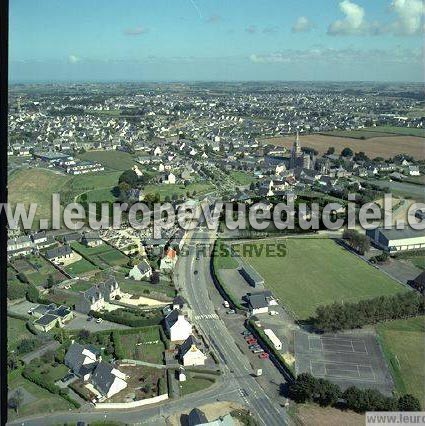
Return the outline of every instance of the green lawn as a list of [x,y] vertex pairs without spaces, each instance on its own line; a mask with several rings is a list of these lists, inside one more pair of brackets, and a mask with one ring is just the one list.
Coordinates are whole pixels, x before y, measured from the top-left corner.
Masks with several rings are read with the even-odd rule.
[[175,194],[180,197],[181,196],[186,196],[186,193],[189,192],[191,198],[194,190],[196,192],[195,199],[200,195],[205,194],[212,191],[214,188],[211,184],[203,182],[199,182],[197,183],[192,183],[186,186],[182,184],[170,184],[148,185],[144,186],[144,191],[146,194],[151,193],[153,194],[158,193],[163,201],[167,196],[171,198]]
[[230,250],[229,246],[224,243],[218,240],[214,252],[214,267],[216,270],[223,269],[233,269],[238,267],[239,265],[238,261],[230,254]]
[[155,326],[156,327],[146,327],[135,333],[120,333],[120,340],[126,359],[134,359],[148,362],[156,364],[163,364],[163,353],[165,349],[164,345],[160,337],[159,327]]
[[96,247],[87,247],[77,242],[73,242],[71,245],[74,250],[80,254],[89,258],[91,262],[97,266],[102,267],[117,266],[126,265],[130,259],[118,250],[105,243],[102,244]]
[[394,321],[380,324],[377,327],[378,334],[398,391],[400,393],[411,393],[421,400],[422,409],[425,407],[425,389],[424,385],[425,381],[425,350],[424,346],[425,336],[425,317],[420,317]]
[[189,374],[186,381],[180,383],[180,388],[181,396],[184,396],[198,391],[203,390],[209,387],[214,383],[214,379],[210,379],[202,377],[191,377]]
[[33,339],[36,337],[31,333],[30,333],[26,326],[26,321],[18,319],[11,317],[7,317],[7,345],[10,350],[15,350],[20,341],[24,339]]
[[62,268],[73,277],[89,272],[97,270],[96,266],[91,263],[85,259],[84,258],[71,264]]
[[267,288],[300,319],[306,319],[313,314],[318,306],[330,304],[334,302],[354,302],[375,297],[381,295],[388,295],[406,291],[402,286],[342,247],[332,240],[317,238],[288,238],[286,242],[287,246],[287,253],[285,257],[267,256],[265,250],[267,246],[272,247],[275,241],[271,240],[256,243],[258,251],[263,244],[263,253],[250,256],[242,252],[246,261],[254,267],[265,280]]
[[230,176],[236,183],[236,184],[245,186],[249,185],[257,180],[257,178],[251,174],[241,171],[232,171],[230,172]]
[[78,156],[82,159],[85,160],[95,161],[100,163],[109,169],[114,170],[124,171],[130,169],[136,164],[134,155],[124,152],[114,150],[116,151],[89,151]]
[[58,395],[55,395],[27,380],[21,376],[18,376],[8,383],[9,390],[13,390],[18,388],[22,388],[29,392],[34,399],[25,403],[20,407],[18,415],[12,410],[8,410],[8,420],[12,420],[18,417],[25,417],[30,415],[47,413],[71,409],[75,407]]
[[122,291],[138,296],[152,297],[154,298],[155,293],[162,294],[169,297],[175,297],[175,291],[174,287],[164,284],[152,284],[148,282],[142,281],[137,281],[128,279],[126,280],[119,280],[120,287]]

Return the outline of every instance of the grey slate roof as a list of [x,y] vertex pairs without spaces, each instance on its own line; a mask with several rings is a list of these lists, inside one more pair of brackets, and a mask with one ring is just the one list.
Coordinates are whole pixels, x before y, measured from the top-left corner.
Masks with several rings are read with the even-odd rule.
[[46,255],[47,259],[52,259],[66,255],[71,254],[72,252],[71,248],[69,246],[65,245],[66,246],[63,246],[47,250]]
[[166,316],[164,320],[167,328],[169,329],[170,328],[177,322],[179,314],[179,311],[177,310],[173,310]]
[[180,347],[180,356],[184,356],[190,349],[194,344],[197,348],[200,348],[200,342],[195,339],[191,334],[182,344]]
[[92,381],[95,386],[103,395],[107,394],[114,381],[116,376],[111,373],[114,367],[112,365],[105,362],[99,362],[94,370],[93,374],[91,378]]
[[45,314],[43,316],[34,322],[40,325],[48,325],[52,323],[53,322],[58,320],[58,317],[55,315],[50,314]]

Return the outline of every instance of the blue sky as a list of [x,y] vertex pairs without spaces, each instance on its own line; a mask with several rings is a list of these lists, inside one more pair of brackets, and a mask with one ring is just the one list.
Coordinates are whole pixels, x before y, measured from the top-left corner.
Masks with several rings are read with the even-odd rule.
[[10,81],[68,81],[257,80],[338,80],[421,81],[424,20],[424,0],[147,0],[10,0],[9,49]]

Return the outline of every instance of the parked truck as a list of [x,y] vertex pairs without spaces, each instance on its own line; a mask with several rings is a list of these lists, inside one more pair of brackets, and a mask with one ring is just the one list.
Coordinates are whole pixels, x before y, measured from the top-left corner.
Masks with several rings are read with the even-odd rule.
[[271,329],[264,329],[264,332],[273,345],[276,350],[281,350],[282,348],[282,344],[280,340]]

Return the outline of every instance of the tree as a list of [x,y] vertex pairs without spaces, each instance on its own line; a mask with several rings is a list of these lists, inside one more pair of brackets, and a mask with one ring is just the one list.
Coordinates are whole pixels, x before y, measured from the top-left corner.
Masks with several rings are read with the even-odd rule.
[[132,170],[125,170],[120,176],[118,182],[119,184],[123,182],[127,183],[130,187],[134,187],[137,186],[138,182],[138,177],[136,173]]
[[363,392],[359,389],[354,386],[352,386],[348,388],[343,392],[342,397],[346,400],[347,408],[354,410],[352,411],[360,412],[364,412],[365,410],[365,406],[363,396]]
[[26,294],[26,296],[27,300],[33,303],[37,303],[39,298],[39,292],[37,288],[34,285],[30,284],[29,283],[28,288]]
[[153,284],[158,284],[160,280],[160,275],[158,271],[153,271],[151,276],[150,278],[150,282]]
[[333,406],[338,400],[341,396],[341,391],[338,385],[332,383],[327,380],[323,379],[318,379],[316,389],[317,387],[317,395],[314,397],[321,406]]
[[45,288],[49,289],[53,287],[55,283],[55,282],[54,278],[52,274],[49,274],[49,275],[46,281]]
[[351,148],[346,147],[346,148],[343,149],[341,153],[341,156],[346,157],[352,157],[354,153],[353,152]]
[[335,152],[335,148],[333,147],[329,147],[326,153],[326,155],[333,155]]
[[290,385],[289,390],[289,395],[295,402],[299,403],[303,403],[307,401],[312,401],[316,390],[316,380],[311,374],[307,373],[301,373],[296,379],[294,383]]
[[8,404],[9,408],[14,409],[18,415],[19,408],[22,404],[23,400],[24,399],[22,390],[19,387],[14,393],[12,397],[10,399],[9,397]]
[[403,411],[421,411],[421,406],[419,400],[414,396],[410,394],[406,394],[402,396],[401,396],[398,401],[398,410]]
[[78,336],[80,340],[85,341],[83,342],[88,342],[91,336],[91,334],[89,330],[85,329],[81,329],[79,332]]
[[18,344],[17,349],[16,348],[18,354],[24,354],[28,353],[32,351],[36,348],[37,344],[37,340],[33,339],[22,339],[20,343]]

